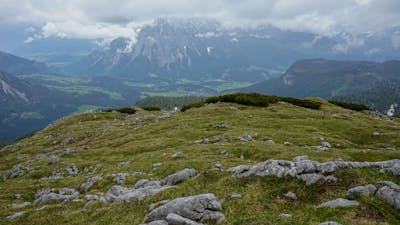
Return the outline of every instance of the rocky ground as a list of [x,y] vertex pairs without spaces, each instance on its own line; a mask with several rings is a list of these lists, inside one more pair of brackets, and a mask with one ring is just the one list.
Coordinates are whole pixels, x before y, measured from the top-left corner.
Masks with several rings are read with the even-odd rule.
[[0,224],[194,224],[396,224],[400,224],[400,120],[368,112],[354,112],[323,102],[322,110],[313,110],[299,107],[286,103],[273,104],[268,107],[253,107],[234,104],[214,104],[182,112],[148,111],[138,110],[136,114],[128,115],[115,112],[99,112],[83,114],[62,119],[32,137],[2,149],[0,153],[2,182],[0,182]]

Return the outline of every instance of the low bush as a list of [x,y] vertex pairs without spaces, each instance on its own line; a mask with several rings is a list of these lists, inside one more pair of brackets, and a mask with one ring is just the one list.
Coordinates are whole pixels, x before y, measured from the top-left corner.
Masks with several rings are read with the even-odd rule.
[[241,104],[246,105],[250,105],[264,107],[268,106],[270,104],[277,103],[278,101],[282,101],[290,103],[299,106],[307,108],[316,109],[320,109],[321,103],[310,100],[300,99],[288,97],[268,96],[255,93],[248,93],[250,94],[242,93],[238,93],[236,94],[230,94],[226,95],[209,97],[205,101],[206,103],[227,102]]
[[300,99],[288,97],[281,97],[280,100],[294,105],[306,108],[314,109],[316,110],[320,109],[322,103],[314,101],[305,99]]
[[344,108],[356,111],[371,110],[369,107],[363,104],[353,103],[344,102],[340,101],[333,100],[329,100],[330,103],[341,107]]
[[125,114],[135,114],[136,112],[137,111],[133,108],[127,107],[122,107],[124,108],[120,108],[108,109],[102,111],[106,112],[110,112],[115,111]]
[[158,111],[162,110],[158,107],[154,106],[145,106],[147,107],[142,107],[143,110],[150,111]]

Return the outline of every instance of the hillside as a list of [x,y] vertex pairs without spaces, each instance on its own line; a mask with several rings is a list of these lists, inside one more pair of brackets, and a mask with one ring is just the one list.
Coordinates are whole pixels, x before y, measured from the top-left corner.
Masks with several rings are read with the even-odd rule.
[[[400,85],[400,61],[389,61],[381,63],[377,62],[359,61],[339,61],[319,59],[311,59],[309,60],[301,60],[294,63],[280,78],[270,79],[240,90],[246,92],[255,92],[267,94],[279,95],[297,97],[315,97],[330,98],[339,96],[356,95],[360,95],[364,92],[387,92],[384,87],[390,85]],[[389,109],[390,105],[398,102],[391,102],[383,106],[381,102],[386,96],[382,96],[371,101],[360,101],[360,103],[367,103],[372,107],[381,111]]]
[[[0,172],[4,175],[0,185],[0,224],[7,224],[81,224],[169,224],[162,221],[148,223],[156,218],[171,221],[177,220],[182,224],[199,224],[187,219],[202,221],[206,224],[216,224],[207,219],[224,220],[223,224],[319,224],[325,221],[335,221],[342,224],[400,224],[399,198],[400,162],[393,159],[400,159],[400,120],[369,112],[355,112],[332,105],[322,100],[313,99],[323,104],[320,110],[313,110],[281,102],[264,107],[245,106],[232,103],[216,103],[180,112],[137,110],[136,114],[123,114],[116,112],[94,112],[73,116],[57,121],[45,130],[0,151]],[[338,200],[351,206],[344,208],[326,208],[322,203],[339,198],[349,198],[357,200]],[[351,188],[368,184],[367,188],[352,190],[350,195],[345,194]],[[153,210],[149,209],[150,205],[162,200],[174,200],[152,205]],[[355,163],[360,162],[375,162],[391,160],[377,163]]]
[[[82,111],[104,107],[113,107],[131,104],[139,98],[137,93],[133,91],[126,95],[126,99],[122,97],[116,99],[113,92],[108,92],[99,88],[94,88],[90,89],[86,87],[76,87],[72,91],[65,85],[59,88],[55,86],[57,83],[53,81],[52,85],[45,85],[48,83],[21,78],[0,70],[0,101],[1,105],[6,107],[0,107],[0,141],[9,142],[26,135],[27,133],[42,129],[53,121],[74,112]],[[60,79],[70,80],[67,78],[57,77],[53,80]],[[125,91],[121,87],[120,91]]]
[[0,51],[0,70],[6,71],[13,74],[19,74],[17,75],[23,74],[44,73],[49,72],[49,69],[45,63],[42,63],[37,61],[31,60]]
[[373,108],[379,111],[387,114],[389,110],[393,108],[393,115],[400,115],[400,111],[397,106],[400,106],[400,84],[383,83],[372,88],[368,90],[352,94],[332,97],[335,99],[350,102],[356,102],[368,105]]

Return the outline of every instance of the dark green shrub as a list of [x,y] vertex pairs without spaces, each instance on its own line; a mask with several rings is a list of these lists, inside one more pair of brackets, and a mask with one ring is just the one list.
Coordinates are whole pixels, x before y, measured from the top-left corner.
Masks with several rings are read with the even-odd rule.
[[235,94],[231,94],[219,96],[210,97],[206,99],[205,103],[227,102],[248,105],[264,107],[268,106],[270,104],[277,103],[278,101],[282,101],[290,103],[299,106],[307,108],[316,109],[320,109],[321,103],[310,100],[300,99],[288,97],[269,96],[256,93],[237,93]]
[[108,109],[102,110],[105,112],[110,112],[115,111],[125,114],[135,114],[136,112],[136,110],[132,108],[128,107],[124,107],[122,108]]
[[205,105],[205,102],[195,102],[197,103],[193,103],[183,106],[181,109],[182,113],[183,112],[189,109],[194,108],[199,108]]
[[142,107],[143,110],[150,111],[158,111],[162,110],[158,107],[152,106],[145,106],[147,107]]
[[320,109],[321,105],[321,103],[315,101],[304,99],[300,99],[289,97],[281,97],[280,100],[294,105],[306,108],[314,109],[316,110]]
[[216,103],[221,101],[221,100],[220,96],[211,96],[213,97],[209,97],[204,101],[209,104],[212,103]]
[[363,104],[353,103],[344,102],[340,101],[333,100],[329,100],[330,103],[341,107],[344,108],[356,111],[371,110],[369,107]]
[[253,106],[266,107],[270,104],[277,103],[278,101],[282,101],[290,103],[299,106],[312,109],[318,109],[321,107],[321,103],[314,101],[310,100],[287,97],[269,96],[256,93],[238,93],[234,94],[230,94],[219,96],[215,96],[207,98],[204,102],[200,102],[184,106],[181,111],[184,111],[190,108],[195,107],[200,107],[207,103],[214,103],[221,102],[234,103]]

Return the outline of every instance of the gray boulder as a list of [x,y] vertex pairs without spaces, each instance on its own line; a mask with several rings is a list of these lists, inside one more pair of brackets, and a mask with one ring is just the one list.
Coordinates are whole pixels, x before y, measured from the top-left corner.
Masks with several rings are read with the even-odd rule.
[[325,162],[318,165],[318,170],[322,173],[332,173],[336,171],[338,167],[334,162]]
[[316,207],[319,208],[332,208],[349,207],[354,207],[359,205],[360,203],[358,201],[350,200],[339,198],[338,199],[326,202],[321,204]]
[[122,162],[118,163],[118,167],[120,168],[132,163],[131,161],[125,161],[127,162]]
[[303,174],[299,175],[299,178],[307,183],[305,184],[307,185],[311,185],[316,183],[320,180],[324,178],[324,176],[320,174],[314,173],[310,173],[312,174]]
[[114,186],[110,188],[104,197],[107,202],[113,202],[122,203],[127,202],[140,201],[155,195],[160,192],[173,187],[173,186],[190,178],[195,174],[195,169],[185,169],[178,172],[170,175],[160,181],[153,181],[144,179],[140,180],[135,184],[134,188],[127,188],[119,186]]
[[49,159],[49,164],[55,164],[59,162],[59,159],[56,155],[52,154]]
[[169,214],[176,214],[180,216],[196,222],[202,222],[212,220],[216,221],[218,223],[222,223],[225,219],[222,213],[220,213],[222,208],[216,197],[212,194],[201,194],[203,195],[192,196],[188,197],[178,198],[167,203],[151,211],[145,218],[145,222],[150,222],[160,220],[166,220]]
[[168,225],[168,222],[164,220],[156,220],[158,221],[153,221],[145,225]]
[[267,141],[266,139],[266,143],[271,145],[275,145],[276,144],[272,139],[268,139]]
[[187,168],[183,170],[176,173],[172,174],[161,180],[161,184],[164,185],[175,185],[188,179],[195,175],[195,171],[196,170]]
[[233,174],[234,177],[239,177],[241,176],[250,170],[251,166],[247,165],[238,165],[240,166],[233,167],[228,169],[229,172]]
[[252,141],[253,139],[253,135],[251,134],[246,134],[246,135],[238,137],[239,140],[242,141],[249,142],[247,141]]
[[11,179],[19,176],[23,174],[24,174],[24,170],[26,170],[26,167],[21,163],[14,165],[11,169],[4,172],[3,175],[3,181],[6,181],[7,179]]
[[51,201],[60,202],[63,204],[78,198],[80,193],[73,189],[68,188],[64,188],[60,189],[58,193],[54,193],[53,189],[50,188],[45,190],[39,191],[35,194],[35,199],[33,203],[34,206],[41,204],[46,204]]
[[393,205],[395,208],[400,209],[400,186],[390,181],[384,181],[379,183],[386,185],[378,189],[377,193],[376,191],[376,196],[381,198],[391,205]]
[[178,152],[174,154],[173,153],[172,158],[176,159],[179,158],[183,158],[184,154],[182,152]]
[[74,176],[78,175],[79,171],[75,165],[74,164],[70,164],[70,165],[66,167],[66,170],[69,175]]
[[27,212],[22,211],[24,212],[18,212],[12,215],[6,217],[6,220],[13,220],[19,217],[20,217],[26,213]]
[[153,186],[138,188],[127,188],[119,186],[112,186],[104,196],[106,201],[109,202],[123,203],[128,202],[140,201],[155,195],[156,194],[171,187],[172,186],[157,187]]
[[166,218],[168,225],[204,225],[201,223],[199,223],[189,219],[183,217],[179,215],[174,213],[170,213]]
[[285,197],[293,200],[298,200],[298,198],[296,194],[290,191],[285,194],[284,195]]
[[389,172],[395,174],[400,173],[400,161],[399,159],[377,162],[350,162],[340,161],[319,163],[319,162],[309,160],[307,156],[297,156],[292,161],[282,160],[269,160],[257,164],[253,166],[245,165],[241,165],[227,169],[234,177],[239,178],[253,175],[258,176],[275,176],[280,177],[289,176],[298,178],[304,180],[308,186],[315,183],[322,179],[329,181],[334,182],[338,179],[330,175],[339,169],[352,168],[380,168],[380,171],[385,172]]
[[307,173],[313,173],[317,171],[317,167],[319,166],[319,163],[314,162],[310,160],[304,160],[296,162],[295,161],[295,166],[298,174]]
[[334,221],[327,221],[319,224],[320,225],[343,225]]
[[281,218],[286,218],[284,219],[289,218],[293,216],[291,214],[281,213],[283,214],[279,214],[280,219]]
[[323,141],[322,143],[321,141],[321,146],[327,148],[331,148],[331,144],[329,142],[325,141]]
[[361,196],[365,196],[374,195],[377,190],[377,188],[373,185],[370,184],[365,186],[360,186],[352,188],[347,191],[347,198],[350,199],[355,199]]
[[12,208],[18,209],[27,207],[27,206],[31,205],[31,202],[24,202],[19,204],[15,203],[12,203]]
[[129,175],[128,173],[118,173],[113,181],[117,183],[118,184],[125,184],[126,182],[126,176],[130,176]]
[[85,183],[81,184],[80,189],[81,192],[86,192],[98,181],[102,180],[102,176],[101,175],[97,175],[97,176],[91,178],[86,181]]

